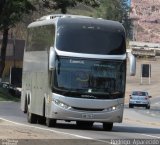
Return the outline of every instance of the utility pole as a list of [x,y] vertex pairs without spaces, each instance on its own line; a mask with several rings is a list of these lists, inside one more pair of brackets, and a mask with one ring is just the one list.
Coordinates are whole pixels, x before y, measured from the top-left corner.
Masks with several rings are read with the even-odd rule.
[[15,41],[16,37],[15,39],[15,34],[14,32],[13,39],[13,54],[14,58],[13,56],[14,62],[14,68],[16,67],[15,60],[16,62],[15,57],[15,45],[16,41],[15,43],[16,39]]
[[15,67],[16,66],[15,61],[15,45],[16,43],[15,32],[11,31],[11,38],[13,46],[13,67]]

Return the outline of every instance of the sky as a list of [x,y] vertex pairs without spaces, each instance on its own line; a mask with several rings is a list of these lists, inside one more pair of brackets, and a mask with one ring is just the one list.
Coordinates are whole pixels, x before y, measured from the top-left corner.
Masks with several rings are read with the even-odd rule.
[[128,0],[129,6],[131,2],[131,1],[132,0]]

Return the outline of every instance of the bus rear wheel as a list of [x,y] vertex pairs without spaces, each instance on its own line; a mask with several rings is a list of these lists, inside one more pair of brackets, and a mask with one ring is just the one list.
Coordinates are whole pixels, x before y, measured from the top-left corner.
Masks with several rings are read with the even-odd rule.
[[22,112],[27,113],[27,99],[25,98],[24,111]]
[[113,123],[105,123],[107,122],[103,123],[103,129],[107,131],[111,131],[113,127]]
[[56,124],[56,120],[55,119],[47,118],[46,119],[46,125],[49,127],[54,127]]

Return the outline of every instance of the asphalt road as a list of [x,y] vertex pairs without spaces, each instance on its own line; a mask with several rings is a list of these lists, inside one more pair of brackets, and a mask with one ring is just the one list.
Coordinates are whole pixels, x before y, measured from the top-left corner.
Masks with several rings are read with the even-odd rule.
[[[123,123],[115,123],[112,131],[110,132],[104,131],[102,127],[102,124],[98,123],[95,123],[92,129],[78,129],[74,122],[69,122],[58,121],[58,122],[55,128],[49,128],[44,125],[36,124],[29,124],[27,121],[26,116],[20,109],[20,103],[10,102],[0,102],[0,118],[1,118],[15,122],[23,126],[28,127],[26,126],[39,130],[44,131],[42,130],[57,133],[63,138],[63,135],[67,135],[73,139],[73,138],[78,139],[87,139],[96,141],[99,144],[127,144],[128,139],[153,139],[157,140],[160,145],[160,109],[159,105],[160,101],[160,98],[153,98],[152,101],[151,109],[147,110],[143,108],[139,108],[129,109],[126,104],[126,106],[124,112],[124,116]],[[82,141],[81,144],[85,144]],[[117,142],[117,141],[121,141],[122,142]]]

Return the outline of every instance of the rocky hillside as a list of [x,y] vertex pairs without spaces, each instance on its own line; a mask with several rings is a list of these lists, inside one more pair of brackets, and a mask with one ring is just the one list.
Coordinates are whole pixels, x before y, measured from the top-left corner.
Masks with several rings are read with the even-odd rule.
[[131,0],[131,12],[130,16],[133,21],[134,26],[133,31],[133,40],[139,41],[150,42],[156,43],[160,43],[160,0]]

